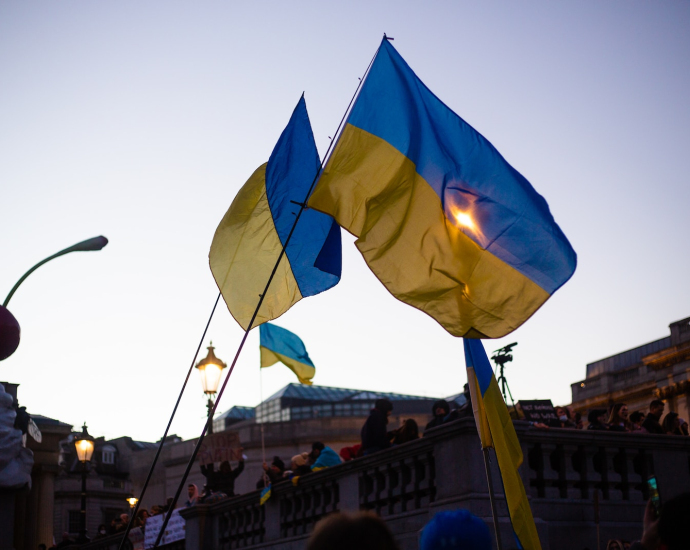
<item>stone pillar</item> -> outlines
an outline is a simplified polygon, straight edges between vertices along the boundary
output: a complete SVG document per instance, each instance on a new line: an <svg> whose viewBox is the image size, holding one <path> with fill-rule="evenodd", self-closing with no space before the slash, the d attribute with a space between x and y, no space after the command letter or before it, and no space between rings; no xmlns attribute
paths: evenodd
<svg viewBox="0 0 690 550"><path fill-rule="evenodd" d="M38 477L36 486L34 489L37 499L36 506L36 516L37 520L36 533L36 540L33 546L35 548L41 543L46 544L47 549L51 546L53 541L55 477L57 473L58 469L57 465L43 465Z"/></svg>

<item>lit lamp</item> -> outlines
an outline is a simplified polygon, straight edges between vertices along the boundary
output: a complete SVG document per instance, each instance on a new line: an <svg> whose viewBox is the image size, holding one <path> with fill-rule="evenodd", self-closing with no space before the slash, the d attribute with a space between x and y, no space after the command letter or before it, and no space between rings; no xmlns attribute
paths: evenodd
<svg viewBox="0 0 690 550"><path fill-rule="evenodd" d="M87 469L92 457L94 449L94 439L88 434L86 424L84 423L82 432L75 440L75 447L78 459L82 464L82 476L80 522L80 531L77 543L84 543L90 541L86 535L86 483Z"/></svg>
<svg viewBox="0 0 690 550"><path fill-rule="evenodd" d="M126 500L132 510L134 509L138 501L138 499L137 498L133 496L129 496Z"/></svg>
<svg viewBox="0 0 690 550"><path fill-rule="evenodd" d="M213 398L217 391L223 369L227 368L227 365L215 356L214 349L211 342L209 347L207 356L196 364L195 367L199 372L201 376L202 387L205 394L209 396L207 404L208 412L208 433L213 433L212 416L212 410L214 405Z"/></svg>

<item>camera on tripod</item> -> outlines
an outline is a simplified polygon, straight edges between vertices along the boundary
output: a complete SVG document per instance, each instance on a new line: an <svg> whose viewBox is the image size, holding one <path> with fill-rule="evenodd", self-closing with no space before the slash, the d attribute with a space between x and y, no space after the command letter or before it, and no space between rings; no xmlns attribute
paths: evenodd
<svg viewBox="0 0 690 550"><path fill-rule="evenodd" d="M498 365L502 367L508 362L512 362L513 358L511 352L513 347L517 346L517 342L508 345L495 351L492 360Z"/></svg>
<svg viewBox="0 0 690 550"><path fill-rule="evenodd" d="M514 407L515 407L515 403L504 373L505 364L513 361L513 356L511 352L514 347L517 346L517 341L495 351L492 359L497 366L498 374L497 382L501 390L504 400L507 405L507 396L509 395Z"/></svg>

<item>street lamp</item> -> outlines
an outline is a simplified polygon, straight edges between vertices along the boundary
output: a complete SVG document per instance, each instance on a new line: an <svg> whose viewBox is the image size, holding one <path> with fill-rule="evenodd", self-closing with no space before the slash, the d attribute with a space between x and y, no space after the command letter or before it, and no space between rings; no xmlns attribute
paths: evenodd
<svg viewBox="0 0 690 550"><path fill-rule="evenodd" d="M201 376L202 387L205 394L209 396L207 404L208 414L208 433L213 434L212 413L214 404L213 397L217 392L223 368L224 369L228 366L214 355L214 348L211 341L207 356L196 364L195 367L199 372Z"/></svg>
<svg viewBox="0 0 690 550"><path fill-rule="evenodd" d="M136 505L138 501L139 500L135 497L131 496L126 499L129 504L130 508L132 508L133 509Z"/></svg>
<svg viewBox="0 0 690 550"><path fill-rule="evenodd" d="M78 459L82 464L82 476L80 522L80 531L77 543L85 543L89 541L86 535L86 485L87 469L92 457L94 449L94 439L88 434L86 425L84 422L82 432L75 440L75 447Z"/></svg>
<svg viewBox="0 0 690 550"><path fill-rule="evenodd" d="M59 252L39 262L24 274L14 286L6 298L2 306L6 308L11 298L17 289L28 276L39 267L51 260L71 252L80 251L98 251L105 247L108 243L108 239L103 236L98 236L78 243Z"/></svg>
<svg viewBox="0 0 690 550"><path fill-rule="evenodd" d="M108 243L108 239L103 236L99 236L83 241L65 249L39 262L26 272L17 282L6 297L4 302L0 308L0 342L0 361L5 359L14 353L19 344L20 336L20 328L17 321L7 308L9 302L13 295L24 280L34 271L42 265L53 259L71 252L82 251L98 251L105 247Z"/></svg>

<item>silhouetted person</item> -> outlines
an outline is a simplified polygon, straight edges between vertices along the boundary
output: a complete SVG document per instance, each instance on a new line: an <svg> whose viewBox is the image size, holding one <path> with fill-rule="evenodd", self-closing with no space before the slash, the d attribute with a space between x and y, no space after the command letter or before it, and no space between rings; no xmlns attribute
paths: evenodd
<svg viewBox="0 0 690 550"><path fill-rule="evenodd" d="M591 409L588 414L588 423L587 430L595 430L604 431L608 428L605 421L607 415L607 411L604 409Z"/></svg>
<svg viewBox="0 0 690 550"><path fill-rule="evenodd" d="M659 549L670 550L687 550L690 538L690 493L685 493L675 497L664 503L659 518L655 520L653 504L648 500L643 522L643 532L641 540L635 542L631 545L630 550L655 550Z"/></svg>
<svg viewBox="0 0 690 550"><path fill-rule="evenodd" d="M371 411L361 431L362 447L362 452L364 456L390 447L391 445L387 430L388 418L392 412L393 406L391 402L387 399L379 399L375 401L375 406Z"/></svg>
<svg viewBox="0 0 690 550"><path fill-rule="evenodd" d="M342 463L342 461L338 454L332 449L321 442L314 442L312 446L312 451L310 455L312 464L311 465L311 470L316 471L338 465Z"/></svg>
<svg viewBox="0 0 690 550"><path fill-rule="evenodd" d="M233 471L228 460L221 463L216 482L215 487L209 487L214 491L218 491L224 493L229 496L234 496L234 486L236 478L243 472L245 464L243 458L241 458L237 467Z"/></svg>
<svg viewBox="0 0 690 550"><path fill-rule="evenodd" d="M608 421L609 431L614 431L625 432L629 431L628 408L626 404L622 403L616 403L613 407Z"/></svg>
<svg viewBox="0 0 690 550"><path fill-rule="evenodd" d="M262 465L264 472L256 485L256 489L263 489L266 485L280 482L283 478L285 470L285 464L278 456L274 456L273 460L270 466L265 463Z"/></svg>
<svg viewBox="0 0 690 550"><path fill-rule="evenodd" d="M64 532L62 536L62 538L61 542L56 545L57 550L58 549L73 545L75 542L69 537L69 533L65 532Z"/></svg>
<svg viewBox="0 0 690 550"><path fill-rule="evenodd" d="M398 547L388 527L379 517L371 513L360 512L352 515L341 513L334 513L319 521L316 525L307 543L306 550L398 550Z"/></svg>
<svg viewBox="0 0 690 550"><path fill-rule="evenodd" d="M670 411L672 412L667 413L663 420L661 426L664 433L670 435L684 435L681 430L679 417L676 412Z"/></svg>
<svg viewBox="0 0 690 550"><path fill-rule="evenodd" d="M392 432L393 436L392 441L392 445L398 445L413 441L419 438L419 432L417 422L413 419L406 419L401 427Z"/></svg>
<svg viewBox="0 0 690 550"><path fill-rule="evenodd" d="M426 425L425 430L439 426L443 424L445 418L450 412L450 406L446 400L440 399L435 402L432 406L432 411L433 419Z"/></svg>
<svg viewBox="0 0 690 550"><path fill-rule="evenodd" d="M657 434L664 434L663 430L659 422L663 413L665 406L664 402L660 400L653 400L650 404L648 413L642 425L642 426L648 433Z"/></svg>

